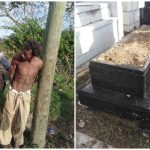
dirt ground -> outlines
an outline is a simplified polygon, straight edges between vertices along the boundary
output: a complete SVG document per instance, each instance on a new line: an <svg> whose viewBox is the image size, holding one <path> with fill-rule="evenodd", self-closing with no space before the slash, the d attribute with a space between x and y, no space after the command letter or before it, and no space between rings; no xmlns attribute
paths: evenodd
<svg viewBox="0 0 150 150"><path fill-rule="evenodd" d="M141 130L138 126L138 122L135 120L129 120L110 113L103 112L92 108L81 105L77 96L77 131L78 131L85 134L97 139L103 141L107 144L109 144L116 148L150 148L150 135L148 131ZM89 71L90 70L85 70L77 75L77 89L78 89L90 78Z"/></svg>
<svg viewBox="0 0 150 150"><path fill-rule="evenodd" d="M141 68L143 67L150 56L150 26L146 25L144 25L126 36L119 42L107 51L99 56L98 56L97 60L100 61L105 61L109 63L120 64L128 65Z"/></svg>

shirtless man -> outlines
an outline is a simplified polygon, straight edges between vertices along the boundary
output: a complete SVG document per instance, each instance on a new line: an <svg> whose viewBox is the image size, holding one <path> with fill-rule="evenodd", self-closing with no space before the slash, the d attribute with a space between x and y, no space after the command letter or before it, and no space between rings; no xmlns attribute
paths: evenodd
<svg viewBox="0 0 150 150"><path fill-rule="evenodd" d="M30 109L30 103L31 95L30 90L38 74L41 69L43 64L42 60L38 57L40 55L41 47L36 41L32 40L26 42L23 50L21 54L19 54L13 57L10 71L10 83L11 83L9 92L6 96L6 100L3 112L3 118L1 122L0 135L0 144L4 145L8 145L11 143L12 137L14 141L14 147L18 148L20 148L18 147L24 143L24 139L23 135L27 121Z"/></svg>

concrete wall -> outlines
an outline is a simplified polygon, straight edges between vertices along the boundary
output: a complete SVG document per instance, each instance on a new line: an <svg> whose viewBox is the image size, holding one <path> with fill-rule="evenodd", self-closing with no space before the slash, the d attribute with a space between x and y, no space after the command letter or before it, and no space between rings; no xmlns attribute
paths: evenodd
<svg viewBox="0 0 150 150"><path fill-rule="evenodd" d="M117 9L119 4L120 5L122 4L115 2L103 2L79 3L77 2L75 13L75 17L76 39L76 67L78 67L98 54L106 50L112 46L117 41L122 38L123 34L123 21L117 16L122 16L119 9ZM119 11L119 15L118 14Z"/></svg>
<svg viewBox="0 0 150 150"><path fill-rule="evenodd" d="M123 22L124 32L131 32L135 28L140 26L140 8L143 7L144 7L144 2L140 2L136 1L138 2L134 1L135 2L131 1L133 2L122 2L123 10Z"/></svg>

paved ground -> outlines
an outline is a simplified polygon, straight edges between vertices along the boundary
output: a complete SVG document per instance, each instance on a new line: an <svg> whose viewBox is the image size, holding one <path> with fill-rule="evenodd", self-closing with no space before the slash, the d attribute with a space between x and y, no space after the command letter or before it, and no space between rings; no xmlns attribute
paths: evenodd
<svg viewBox="0 0 150 150"><path fill-rule="evenodd" d="M104 142L91 137L80 132L77 132L76 135L77 138L76 145L77 148L113 148L113 147L109 145L104 143Z"/></svg>

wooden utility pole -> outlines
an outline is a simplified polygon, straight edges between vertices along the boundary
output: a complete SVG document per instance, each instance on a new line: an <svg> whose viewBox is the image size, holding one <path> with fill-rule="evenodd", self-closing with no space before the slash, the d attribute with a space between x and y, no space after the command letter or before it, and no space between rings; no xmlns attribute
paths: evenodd
<svg viewBox="0 0 150 150"><path fill-rule="evenodd" d="M44 48L42 58L44 63L43 66L36 94L35 105L33 116L32 127L32 142L33 144L37 144L40 148L44 148L47 129L48 120L51 95L53 85L53 81L58 52L60 40L63 24L63 20L66 4L66 2L50 2L49 5L49 10L46 29L45 36Z"/></svg>

